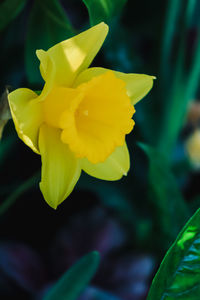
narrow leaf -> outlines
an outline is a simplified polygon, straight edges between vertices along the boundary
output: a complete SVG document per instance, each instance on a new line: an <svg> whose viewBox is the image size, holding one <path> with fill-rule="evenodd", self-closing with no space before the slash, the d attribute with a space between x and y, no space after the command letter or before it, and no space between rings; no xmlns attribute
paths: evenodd
<svg viewBox="0 0 200 300"><path fill-rule="evenodd" d="M187 53L187 45L188 29L191 23L194 13L196 6L196 0L192 0L190 1L181 1L181 5L183 6L180 22L179 37L179 42L177 46L178 51L177 51L175 66L171 73L169 77L163 80L168 84L169 88L165 87L166 91L167 91L164 95L163 118L160 127L160 134L159 147L161 151L165 151L168 156L170 156L175 145L176 141L184 122L188 107L188 103L192 100L195 95L199 80L199 70L198 61L200 56L198 52L194 56L194 63L192 67L191 74L189 71L189 77L185 76L188 72L185 67L186 63ZM166 69L168 68L169 62L165 61L164 60ZM198 41L197 43L197 51L199 51ZM170 87L168 83L170 79L171 81ZM171 1L171 3L175 3L178 1ZM179 8L179 15L181 12ZM164 63L163 66L164 69Z"/></svg>
<svg viewBox="0 0 200 300"><path fill-rule="evenodd" d="M76 300L87 285L95 273L97 268L99 264L99 256L98 252L95 251L90 253L82 258L66 272L50 290L43 299L44 300L56 300L54 299L61 300Z"/></svg>
<svg viewBox="0 0 200 300"><path fill-rule="evenodd" d="M147 299L150 300L173 300L177 299L186 300L195 300L200 299L200 208L197 211L184 227L183 229L167 253L161 264L161 265L154 279Z"/></svg>
<svg viewBox="0 0 200 300"><path fill-rule="evenodd" d="M200 78L200 21L199 23L199 27L197 31L197 36L195 46L195 50L193 56L191 67L188 76L188 83L186 87L186 91L187 99L192 100L190 99L194 99L197 90L199 86Z"/></svg>
<svg viewBox="0 0 200 300"><path fill-rule="evenodd" d="M173 44L173 40L177 26L177 21L179 14L181 0L169 0L167 3L166 13L165 20L164 28L163 37L161 41L162 42L161 47L161 78L165 77L165 82L169 75L169 69L170 57Z"/></svg>
<svg viewBox="0 0 200 300"><path fill-rule="evenodd" d="M164 155L148 145L140 144L141 148L145 151L149 161L149 170L148 174L149 186L148 195L150 203L153 207L155 228L154 229L160 237L162 237L165 247L169 247L169 243L175 238L188 217L188 213L187 208L179 188L177 184L176 180ZM177 211L179 212L177 215Z"/></svg>
<svg viewBox="0 0 200 300"><path fill-rule="evenodd" d="M98 23L103 21L107 23L110 21L111 17L117 16L120 12L127 1L128 0L117 0L113 1L107 0L83 0L83 1L86 6L87 7L90 19L90 22L92 26L97 24Z"/></svg>

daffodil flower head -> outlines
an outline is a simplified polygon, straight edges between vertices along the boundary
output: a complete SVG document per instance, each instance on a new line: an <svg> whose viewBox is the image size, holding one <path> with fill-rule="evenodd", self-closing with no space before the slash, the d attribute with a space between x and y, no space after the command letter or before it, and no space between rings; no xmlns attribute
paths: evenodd
<svg viewBox="0 0 200 300"><path fill-rule="evenodd" d="M106 180L117 180L127 173L130 166L129 155L124 136L132 131L134 124L132 117L135 111L134 105L148 93L152 86L154 77L141 74L127 74L102 68L88 68L103 43L108 32L108 26L104 23L100 23L92 28L58 44L46 51L37 49L36 54L40 61L40 70L45 83L42 91L39 96L30 89L22 88L16 90L9 94L9 103L16 130L20 138L35 152L41 155L42 163L42 171L40 188L46 201L51 207L55 208L66 199L73 189L80 176L82 170L92 176Z"/></svg>

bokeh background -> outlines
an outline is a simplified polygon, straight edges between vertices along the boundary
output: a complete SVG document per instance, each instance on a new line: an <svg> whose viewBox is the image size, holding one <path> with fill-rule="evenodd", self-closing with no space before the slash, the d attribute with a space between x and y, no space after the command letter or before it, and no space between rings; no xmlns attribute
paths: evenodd
<svg viewBox="0 0 200 300"><path fill-rule="evenodd" d="M131 167L127 176L116 182L101 181L83 174L72 194L55 211L46 204L38 187L41 163L40 156L36 155L17 137L12 120L7 121L0 144L0 299L42 299L48 289L64 272L84 255L94 250L100 251L101 259L100 266L90 284L81 295L79 300L141 300L146 299L151 282L164 255L185 223L200 205L200 102L200 2L187 0L139 1L127 0L103 1L61 0L28 1L6 0L0 2L0 91L2 95L0 105L0 115L1 127L6 118L4 109L5 89L11 90L21 87L26 87L40 91L44 85L39 73L39 64L35 55L35 49L47 49L51 46L80 32L101 21L108 23L110 27L109 34L101 50L91 65L99 66L130 73L142 73L157 76L153 89L136 107L134 118L136 123L134 130L126 139L130 151Z"/></svg>

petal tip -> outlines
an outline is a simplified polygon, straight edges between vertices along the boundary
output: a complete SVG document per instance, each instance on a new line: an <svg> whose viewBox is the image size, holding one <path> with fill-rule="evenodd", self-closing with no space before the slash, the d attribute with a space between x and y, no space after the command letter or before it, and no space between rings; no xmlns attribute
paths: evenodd
<svg viewBox="0 0 200 300"><path fill-rule="evenodd" d="M100 26L104 26L104 28L108 31L109 30L109 26L104 22L99 23L102 25Z"/></svg>
<svg viewBox="0 0 200 300"><path fill-rule="evenodd" d="M44 199L49 206L55 210L57 209L58 205L57 203L51 200L50 200L48 195L46 195L45 190L46 190L45 187L44 187L42 182L39 183L40 190L42 194Z"/></svg>
<svg viewBox="0 0 200 300"><path fill-rule="evenodd" d="M47 52L42 49L37 49L35 53L36 53L36 55L40 62L43 60L44 56L46 53Z"/></svg>
<svg viewBox="0 0 200 300"><path fill-rule="evenodd" d="M96 28L98 28L103 31L104 31L105 36L107 36L109 30L109 26L104 22L102 22L98 24L97 23Z"/></svg>

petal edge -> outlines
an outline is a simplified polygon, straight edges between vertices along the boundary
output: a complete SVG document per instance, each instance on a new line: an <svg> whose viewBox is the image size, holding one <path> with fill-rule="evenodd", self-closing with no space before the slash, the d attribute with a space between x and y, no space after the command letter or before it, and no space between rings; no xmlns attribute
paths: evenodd
<svg viewBox="0 0 200 300"><path fill-rule="evenodd" d="M126 143L123 146L117 147L113 153L103 162L101 163L93 164L86 159L87 158L81 159L81 166L83 170L84 171L88 174L99 179L112 181L119 180L124 175L126 176L128 171L130 167L130 161L128 149Z"/></svg>
<svg viewBox="0 0 200 300"><path fill-rule="evenodd" d="M30 89L25 88L21 88L12 92L8 95L8 99L11 112L12 116L15 126L17 132L20 139L35 152L39 155L38 142L38 136L39 128L42 122L42 115L41 102L37 101L38 95Z"/></svg>
<svg viewBox="0 0 200 300"><path fill-rule="evenodd" d="M114 71L113 71L117 77L127 83L126 84L127 93L131 100L132 105L134 105L142 99L151 89L153 85L153 80L157 78L154 76L142 74L136 74L132 73L128 74L122 72ZM100 75L110 70L103 68L99 67L95 67L93 68L89 68L81 73L79 75L75 81L74 83L74 87L76 87L80 84L88 81L92 78L96 76Z"/></svg>
<svg viewBox="0 0 200 300"><path fill-rule="evenodd" d="M52 47L46 51L42 50L37 50L36 54L41 63L40 68L42 76L46 82L49 81L54 85L59 85L67 87L70 87L78 73L79 73L88 67L94 58L101 47L105 39L108 32L108 27L105 23L101 22L101 23L71 38L61 42ZM48 73L51 73L51 76L48 76Z"/></svg>

